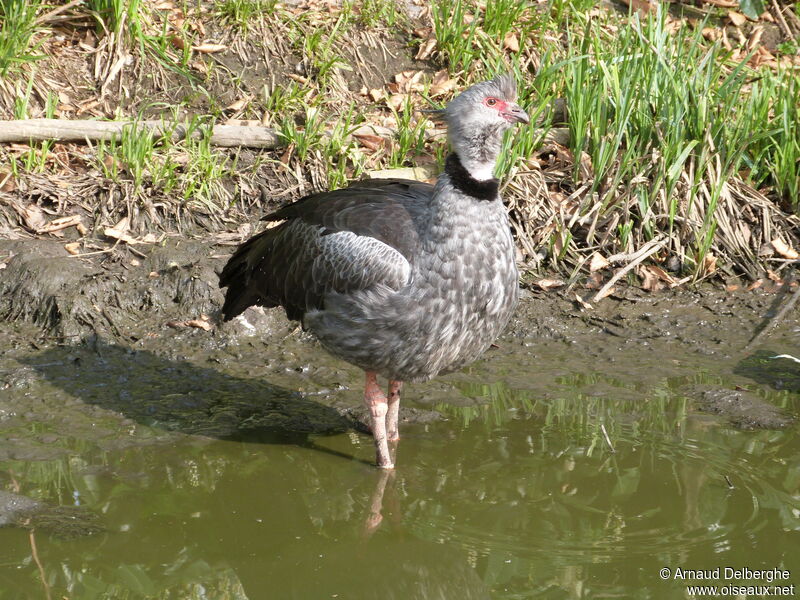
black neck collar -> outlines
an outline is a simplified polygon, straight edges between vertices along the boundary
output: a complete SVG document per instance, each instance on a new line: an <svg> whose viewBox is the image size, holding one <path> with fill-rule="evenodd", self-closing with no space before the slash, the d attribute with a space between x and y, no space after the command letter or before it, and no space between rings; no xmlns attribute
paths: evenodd
<svg viewBox="0 0 800 600"><path fill-rule="evenodd" d="M473 178L469 172L465 169L456 153L450 153L447 157L444 170L454 187L464 194L479 200L485 200L490 201L495 200L498 196L499 184L499 180L495 178L484 181L479 181Z"/></svg>

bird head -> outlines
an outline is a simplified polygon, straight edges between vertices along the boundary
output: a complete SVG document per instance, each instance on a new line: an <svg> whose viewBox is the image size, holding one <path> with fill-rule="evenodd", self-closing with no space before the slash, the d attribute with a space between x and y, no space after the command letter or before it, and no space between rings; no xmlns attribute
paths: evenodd
<svg viewBox="0 0 800 600"><path fill-rule="evenodd" d="M502 144L502 136L505 131L516 123L529 123L529 115L516 103L517 97L516 82L510 74L502 74L491 80L475 84L454 98L441 113L448 125L448 139L463 165L475 179L484 180L492 178L495 163Z"/></svg>
<svg viewBox="0 0 800 600"><path fill-rule="evenodd" d="M472 86L453 99L444 110L444 117L450 127L479 126L500 126L505 129L518 122L529 123L529 118L526 112L516 103L517 97L516 82L510 74L502 74L491 80L478 83Z"/></svg>

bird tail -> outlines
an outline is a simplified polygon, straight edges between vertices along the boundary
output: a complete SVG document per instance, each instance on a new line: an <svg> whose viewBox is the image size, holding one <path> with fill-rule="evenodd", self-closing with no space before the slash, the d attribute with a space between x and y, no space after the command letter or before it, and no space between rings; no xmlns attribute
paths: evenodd
<svg viewBox="0 0 800 600"><path fill-rule="evenodd" d="M270 229L249 240L239 247L223 268L219 276L219 288L227 288L222 309L223 320L228 321L239 315L252 305L269 306L275 306L265 300L253 281L253 271L259 264L271 247Z"/></svg>

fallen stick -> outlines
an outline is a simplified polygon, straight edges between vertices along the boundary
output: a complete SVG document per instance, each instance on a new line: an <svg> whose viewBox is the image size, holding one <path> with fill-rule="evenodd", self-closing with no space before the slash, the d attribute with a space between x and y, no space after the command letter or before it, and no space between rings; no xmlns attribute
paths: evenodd
<svg viewBox="0 0 800 600"><path fill-rule="evenodd" d="M55 140L62 142L98 141L102 140L109 141L120 136L126 126L148 131L154 136L161 136L170 132L173 140L185 139L188 135L194 138L201 138L208 129L205 125L190 129L184 124L177 124L158 120L132 121L109 121L46 119L0 121L0 143L5 142L27 143L33 141ZM270 128L258 126L246 126L214 125L211 131L211 145L229 147L242 146L272 149L282 145L277 132Z"/></svg>
<svg viewBox="0 0 800 600"><path fill-rule="evenodd" d="M62 142L109 141L120 136L125 126L133 126L141 130L149 130L153 136L161 136L172 130L171 139L175 141L183 139L190 135L194 138L200 138L208 128L204 126L196 127L189 133L188 125L158 120L130 121L113 121L46 119L28 119L26 120L0 120L0 143L26 143L51 140ZM278 134L274 129L261 126L247 125L226 125L216 124L211 131L211 145L223 147L234 147L238 146L271 149L277 148L283 145ZM376 125L363 125L351 131L349 135L372 135L390 140L397 134L396 130ZM543 141L569 145L569 130L565 128L550 128ZM444 130L426 130L426 139L444 138L445 134Z"/></svg>
<svg viewBox="0 0 800 600"><path fill-rule="evenodd" d="M611 278L592 298L591 302L596 302L605 297L607 291L621 278L636 266L642 262L651 255L663 247L667 242L663 240L653 240L631 256L633 260L624 267L617 271Z"/></svg>

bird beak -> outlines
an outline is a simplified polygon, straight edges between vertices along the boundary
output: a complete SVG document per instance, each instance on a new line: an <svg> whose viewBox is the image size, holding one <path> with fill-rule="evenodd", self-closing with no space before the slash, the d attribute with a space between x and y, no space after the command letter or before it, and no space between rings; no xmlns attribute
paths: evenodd
<svg viewBox="0 0 800 600"><path fill-rule="evenodd" d="M527 124L530 122L529 116L520 106L512 102L508 102L502 113L502 116L511 123L515 123L519 122Z"/></svg>

